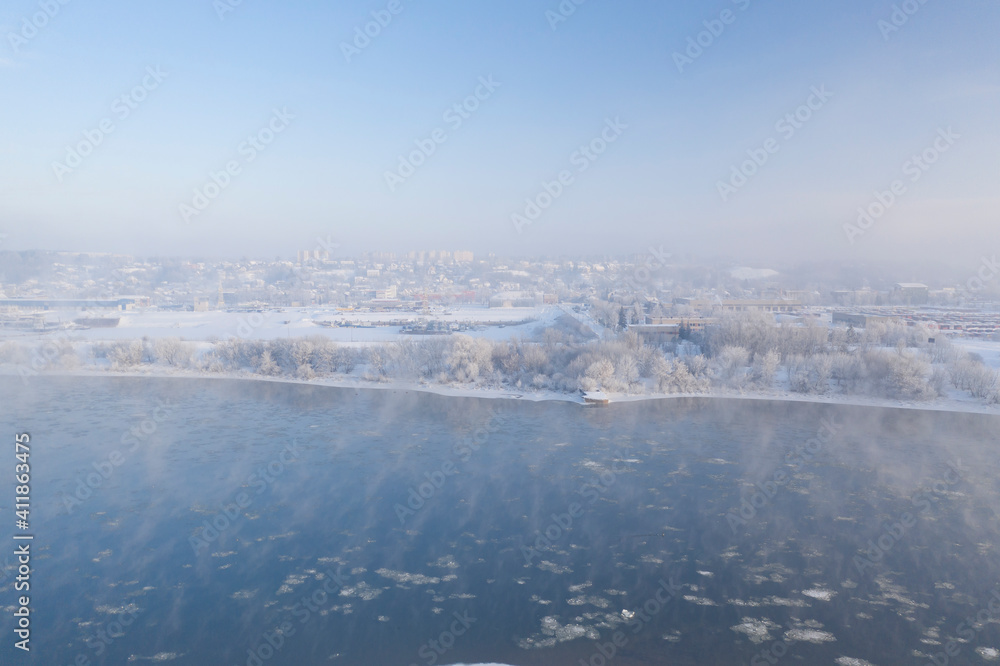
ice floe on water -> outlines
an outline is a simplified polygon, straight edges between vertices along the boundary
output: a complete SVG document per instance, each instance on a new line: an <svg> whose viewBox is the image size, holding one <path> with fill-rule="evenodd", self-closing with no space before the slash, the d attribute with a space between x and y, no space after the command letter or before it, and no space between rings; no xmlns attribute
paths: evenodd
<svg viewBox="0 0 1000 666"><path fill-rule="evenodd" d="M432 563L428 563L428 566L437 568L456 569L460 568L460 566L451 554L439 558L439 559Z"/></svg>
<svg viewBox="0 0 1000 666"><path fill-rule="evenodd" d="M788 577L794 576L795 572L789 568L779 563L773 563L764 566L747 568L747 574L744 579L747 582L755 584L761 584L769 582L778 583L784 583Z"/></svg>
<svg viewBox="0 0 1000 666"><path fill-rule="evenodd" d="M1000 650L994 648L982 647L978 647L975 652L986 661L995 661L1000 660Z"/></svg>
<svg viewBox="0 0 1000 666"><path fill-rule="evenodd" d="M402 584L426 585L440 583L442 579L437 577L430 577L420 574L415 574L392 570L384 568L380 568L374 572L383 577L388 578Z"/></svg>
<svg viewBox="0 0 1000 666"><path fill-rule="evenodd" d="M805 601L798 599L789 599L776 596L772 596L767 599L768 603L778 606L795 607L807 607L808 605Z"/></svg>
<svg viewBox="0 0 1000 666"><path fill-rule="evenodd" d="M345 587L340 590L339 595L345 597L355 597L365 601L369 601L378 597L386 588L372 588L366 582L362 581L354 585Z"/></svg>
<svg viewBox="0 0 1000 666"><path fill-rule="evenodd" d="M940 627L930 627L924 633L924 638L920 639L922 643L930 645L941 645L940 636Z"/></svg>
<svg viewBox="0 0 1000 666"><path fill-rule="evenodd" d="M738 599L730 599L726 601L730 605L741 607L759 607L767 605L759 601Z"/></svg>
<svg viewBox="0 0 1000 666"><path fill-rule="evenodd" d="M586 612L573 618L565 624L560 623L559 616L552 615L542 618L540 632L517 641L519 646L524 650L550 648L562 642L585 638L591 640L599 640L601 630L612 629L626 623L620 614L605 612Z"/></svg>
<svg viewBox="0 0 1000 666"><path fill-rule="evenodd" d="M543 561L537 565L537 568L543 570L559 575L568 573L572 573L572 569L566 566L561 566L549 561Z"/></svg>
<svg viewBox="0 0 1000 666"><path fill-rule="evenodd" d="M133 603L116 606L106 605L100 605L95 607L94 610L99 613L112 615L135 614L139 612L139 607Z"/></svg>
<svg viewBox="0 0 1000 666"><path fill-rule="evenodd" d="M573 606L577 606L589 604L602 608L607 608L609 605L609 601L601 597L592 595L580 595L580 596L572 598L567 601L567 604Z"/></svg>
<svg viewBox="0 0 1000 666"><path fill-rule="evenodd" d="M293 593L293 587L303 584L307 578L307 576L298 574L290 574L283 583L276 593L279 595Z"/></svg>
<svg viewBox="0 0 1000 666"><path fill-rule="evenodd" d="M834 661L839 666L874 666L871 662L861 659L841 656Z"/></svg>
<svg viewBox="0 0 1000 666"><path fill-rule="evenodd" d="M815 588L802 591L803 595L811 598L823 601L831 601L837 592L822 588Z"/></svg>
<svg viewBox="0 0 1000 666"><path fill-rule="evenodd" d="M555 616L545 616L541 621L541 629L540 634L535 634L528 638L519 640L519 646L523 649L531 649L550 648L560 643L585 637L592 640L597 640L601 635L596 629L586 627L581 624L570 623L565 625L561 624Z"/></svg>
<svg viewBox="0 0 1000 666"><path fill-rule="evenodd" d="M718 604L710 599L704 597L700 597L693 595L684 595L683 598L684 600L689 602L701 606L717 606Z"/></svg>
<svg viewBox="0 0 1000 666"><path fill-rule="evenodd" d="M142 660L145 661L150 661L160 663L173 660L185 655L172 652L161 652L149 657L145 657L133 654L129 656L128 661L133 662Z"/></svg>
<svg viewBox="0 0 1000 666"><path fill-rule="evenodd" d="M743 617L741 624L730 627L734 632L745 634L753 643L758 644L768 640L772 640L773 636L771 635L770 630L778 629L780 626L767 618L755 619L756 618Z"/></svg>
<svg viewBox="0 0 1000 666"><path fill-rule="evenodd" d="M831 633L817 629L803 628L797 628L785 632L785 639L789 641L798 641L818 644L835 641L836 639Z"/></svg>

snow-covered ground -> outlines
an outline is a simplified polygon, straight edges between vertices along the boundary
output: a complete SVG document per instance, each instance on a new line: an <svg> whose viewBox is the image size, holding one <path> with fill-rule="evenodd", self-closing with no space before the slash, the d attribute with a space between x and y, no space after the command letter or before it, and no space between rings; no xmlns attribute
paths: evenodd
<svg viewBox="0 0 1000 666"><path fill-rule="evenodd" d="M581 394L552 390L518 389L493 389L467 384L443 384L398 380L383 382L370 381L357 374L318 378L307 380L288 377L268 377L247 373L212 373L152 366L126 371L115 371L90 365L75 371L57 370L47 371L43 374L58 376L82 376L187 378L259 381L333 387L426 392L445 396L516 399L533 402L556 401L585 404ZM605 392L611 403L669 399L698 398L711 398L818 403L889 408L988 414L1000 416L1000 406L985 404L960 392L950 390L948 396L929 401L913 401L853 395L820 395L796 393L780 388L750 393L721 389L714 389L704 393L667 394L663 393L631 394ZM19 374L19 368L9 365L0 365L0 377L12 377Z"/></svg>
<svg viewBox="0 0 1000 666"><path fill-rule="evenodd" d="M587 313L576 312L570 304L564 304L560 306L562 312L576 320L592 331L598 339L603 339L607 329L597 322Z"/></svg>
<svg viewBox="0 0 1000 666"><path fill-rule="evenodd" d="M0 340L14 340L29 347L54 338L69 338L84 363L75 374L240 378L267 381L299 381L291 379L175 369L160 365L143 366L130 373L110 372L107 361L94 361L89 351L95 343L122 340L180 338L194 343L200 354L212 349L212 341L234 338L265 340L319 336L342 345L361 347L400 340L425 341L428 337L403 334L400 326L356 327L394 320L420 321L424 319L477 326L462 333L501 342L515 336L529 338L545 327L567 328L567 316L574 318L600 339L605 331L586 314L564 305L538 308L490 308L470 306L431 313L427 318L418 313L341 312L331 308L295 308L259 313L214 311L206 312L172 312L153 310L122 313L118 327L40 333L0 329ZM999 414L1000 408L987 406L964 391L949 388L945 397L927 402L912 402L851 395L806 395L790 391L788 377L777 376L775 389L741 392L718 388L697 396L819 402ZM382 388L425 391L450 395L517 398L527 400L565 400L582 403L579 393L525 388L493 390L471 385L394 381L375 383L366 380L367 366L362 362L351 374L312 379L305 383L335 386ZM957 338L953 341L964 349L981 355L989 366L1000 369L1000 342ZM688 396L658 393L655 385L650 380L643 395L608 394L612 402ZM49 313L48 321L69 322L83 315L79 312ZM8 365L0 366L0 375L18 374L26 368ZM316 322L352 323L354 327L324 327ZM39 370L58 371L43 364Z"/></svg>
<svg viewBox="0 0 1000 666"><path fill-rule="evenodd" d="M969 352L979 354L983 359L985 364L995 369L1000 369L1000 341L994 341L982 339L954 338L952 342Z"/></svg>
<svg viewBox="0 0 1000 666"><path fill-rule="evenodd" d="M461 324L488 322L492 324L479 329L463 331L466 335L497 340L530 335L539 326L549 325L565 312L559 307L517 308L491 308L468 306L431 313L427 316L411 312L342 312L332 308L289 308L258 313L216 311L200 312L172 312L153 309L115 314L87 314L72 311L47 313L47 322L69 322L82 317L122 317L116 328L93 328L66 332L72 339L90 342L148 338L182 338L189 341L237 338L261 340L289 337L321 336L339 343L362 345L423 337L403 334L400 326L380 326L373 328L355 328L372 323L403 320L409 322L432 321ZM0 329L0 339L34 340L55 334ZM353 327L324 327L317 322L348 322ZM525 324L517 324L526 320L533 320Z"/></svg>

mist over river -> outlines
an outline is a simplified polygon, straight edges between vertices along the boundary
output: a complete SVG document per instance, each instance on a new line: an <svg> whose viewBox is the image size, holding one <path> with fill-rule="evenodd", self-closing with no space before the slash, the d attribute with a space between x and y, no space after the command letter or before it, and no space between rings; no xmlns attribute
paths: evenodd
<svg viewBox="0 0 1000 666"><path fill-rule="evenodd" d="M1000 659L1000 419L995 416L810 403L727 399L666 399L588 407L572 403L455 397L403 390L370 390L217 379L2 377L0 423L8 448L2 463L0 581L0 664L337 665L500 663L524 666L676 664L988 664ZM15 592L14 435L30 433L32 567L29 592ZM31 652L16 650L13 611L21 594L31 594Z"/></svg>

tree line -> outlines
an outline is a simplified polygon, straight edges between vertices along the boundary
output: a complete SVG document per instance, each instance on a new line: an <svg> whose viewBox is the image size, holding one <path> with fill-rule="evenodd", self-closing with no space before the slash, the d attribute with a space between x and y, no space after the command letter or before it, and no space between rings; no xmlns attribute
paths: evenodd
<svg viewBox="0 0 1000 666"><path fill-rule="evenodd" d="M876 322L861 330L806 324L778 324L764 314L741 313L726 317L706 333L658 347L647 344L633 331L605 335L605 339L582 341L549 328L530 338L496 340L458 335L357 346L341 345L321 336L268 340L233 339L199 343L174 338L133 340L93 344L63 340L47 346L45 367L59 369L95 366L122 371L145 367L303 379L355 377L377 382L401 381L504 390L576 392L596 390L628 394L704 394L712 391L768 393L777 389L812 395L846 395L909 400L933 400L954 390L991 404L1000 402L998 373L977 357L921 325L910 326L898 321ZM8 341L0 346L0 363L36 368L39 348Z"/></svg>

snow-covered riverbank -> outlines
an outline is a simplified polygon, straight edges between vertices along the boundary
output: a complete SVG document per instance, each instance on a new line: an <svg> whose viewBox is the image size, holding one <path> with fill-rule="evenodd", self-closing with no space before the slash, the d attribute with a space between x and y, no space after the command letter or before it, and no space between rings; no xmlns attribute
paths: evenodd
<svg viewBox="0 0 1000 666"><path fill-rule="evenodd" d="M547 390L518 390L485 388L469 385L444 385L425 382L400 381L376 382L350 376L317 378L309 380L285 377L266 377L249 373L215 373L151 367L144 370L116 371L97 368L86 368L74 371L54 371L41 373L37 376L72 377L124 377L240 380L343 388L412 391L417 391L446 396L536 401L558 401L585 404L581 394ZM649 393L640 395L607 393L611 403L616 403L685 398L703 398L800 402L890 408L988 414L1000 416L1000 406L983 404L972 398L965 398L956 392L951 396L928 401L908 401L859 396L831 395L808 395L776 390L751 392L713 390L705 393ZM14 367L0 367L0 376L7 381L31 381L30 377L22 378Z"/></svg>

